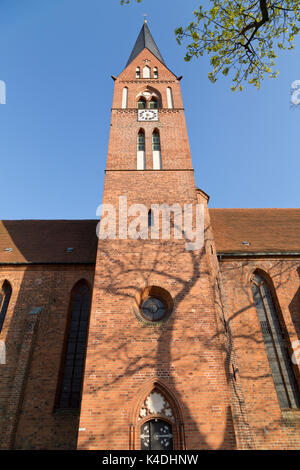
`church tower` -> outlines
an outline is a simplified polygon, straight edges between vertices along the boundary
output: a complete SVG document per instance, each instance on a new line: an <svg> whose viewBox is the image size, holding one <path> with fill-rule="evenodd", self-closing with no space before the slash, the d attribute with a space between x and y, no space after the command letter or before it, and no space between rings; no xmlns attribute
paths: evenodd
<svg viewBox="0 0 300 470"><path fill-rule="evenodd" d="M180 87L180 79L167 66L155 42L145 21L125 68L118 77L114 77L114 90L103 202L106 212L102 213L100 233L105 232L105 225L110 227L110 237L99 237L91 312L77 449L234 449L237 445L234 427L235 420L227 371L224 327L217 309L214 284L217 270L217 261L207 206L208 196L195 186L194 177ZM163 235L163 224L169 213L171 222L170 239ZM147 227L142 223L137 227L137 208L144 217L146 210ZM188 237L188 221L193 221L194 239ZM135 226L140 237L129 236ZM151 232L160 221L159 233ZM188 243L198 238L192 249Z"/></svg>

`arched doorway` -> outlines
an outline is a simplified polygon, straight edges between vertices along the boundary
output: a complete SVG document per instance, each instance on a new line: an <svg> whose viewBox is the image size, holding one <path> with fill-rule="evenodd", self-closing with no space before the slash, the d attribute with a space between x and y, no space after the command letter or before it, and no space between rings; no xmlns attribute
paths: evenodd
<svg viewBox="0 0 300 470"><path fill-rule="evenodd" d="M133 410L133 420L130 426L130 439L129 448L133 450L139 449L144 450L182 450L186 448L185 444L184 427L182 416L181 407L172 392L160 381L150 381L139 393L139 398L136 403Z"/></svg>

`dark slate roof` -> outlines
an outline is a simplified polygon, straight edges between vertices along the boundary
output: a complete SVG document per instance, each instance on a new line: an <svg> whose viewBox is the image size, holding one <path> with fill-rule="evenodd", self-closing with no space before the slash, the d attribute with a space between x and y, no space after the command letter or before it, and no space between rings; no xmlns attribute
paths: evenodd
<svg viewBox="0 0 300 470"><path fill-rule="evenodd" d="M130 56L128 61L126 67L146 48L159 60L165 65L166 65L162 56L152 36L148 26L146 22L143 25L139 35Z"/></svg>

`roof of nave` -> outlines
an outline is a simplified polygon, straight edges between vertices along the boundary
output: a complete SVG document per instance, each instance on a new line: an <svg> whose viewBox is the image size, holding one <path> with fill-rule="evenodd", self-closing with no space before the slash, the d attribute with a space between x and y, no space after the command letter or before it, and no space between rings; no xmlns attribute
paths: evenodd
<svg viewBox="0 0 300 470"><path fill-rule="evenodd" d="M97 244L96 228L97 220L9 220L7 221L0 221L0 263L91 263L95 263Z"/></svg>
<svg viewBox="0 0 300 470"><path fill-rule="evenodd" d="M64 263L68 264L95 263L96 258L97 242L96 230L97 220L11 220L7 221L0 221L0 263L10 264L19 263ZM209 209L217 251L221 253L229 253L236 252L247 253L300 252L300 209ZM249 245L242 243L247 241Z"/></svg>
<svg viewBox="0 0 300 470"><path fill-rule="evenodd" d="M300 209L279 209L264 208L260 209L209 209L212 227L218 252L275 252L300 252ZM247 241L249 245L244 244Z"/></svg>

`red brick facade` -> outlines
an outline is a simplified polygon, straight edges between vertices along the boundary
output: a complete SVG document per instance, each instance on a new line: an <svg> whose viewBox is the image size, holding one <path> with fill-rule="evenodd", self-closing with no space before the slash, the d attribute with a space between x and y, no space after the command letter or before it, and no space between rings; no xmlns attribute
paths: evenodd
<svg viewBox="0 0 300 470"><path fill-rule="evenodd" d="M237 362L239 379L242 387L254 448L261 449L299 449L300 443L300 409L280 409L272 375L256 311L250 286L250 279L253 272L260 269L274 286L274 296L278 301L278 308L290 356L293 356L292 342L299 338L300 291L299 286L300 270L299 259L290 259L285 256L269 259L252 259L248 261L228 259L220 265L220 277L223 287L223 298L225 315L232 334L235 355ZM299 386L299 367L294 365L295 375Z"/></svg>
<svg viewBox="0 0 300 470"><path fill-rule="evenodd" d="M292 342L300 336L300 290L299 283L300 261L300 211L266 212L208 210L208 196L195 186L179 80L149 49L144 49L114 81L114 92L103 202L118 207L120 196L127 196L128 207L134 203L143 204L150 209L151 204L199 204L204 206L204 246L194 251L186 250L186 240L116 239L99 240L96 251L96 223L92 221L4 222L0 227L0 290L5 280L12 286L12 294L0 337L6 346L6 364L0 364L0 449L141 449L141 427L151 418L162 419L171 426L174 449L297 449L300 445L300 409L280 409L251 289L251 275L258 269L265 274L270 284L291 357ZM80 414L55 408L61 376L72 288L82 278L92 289L92 300ZM147 322L140 314L141 301L151 292L164 294L169 311L165 321L156 323ZM142 91L158 97L158 121L140 122L137 118L137 101ZM152 134L156 128L160 132L162 169L153 171ZM141 127L145 133L145 170L137 170L137 136ZM152 413L145 404L152 391L163 397L166 411ZM143 78L142 70L147 63L152 71L152 78ZM167 101L167 87L172 88L173 108ZM129 90L126 108L122 99L124 86ZM294 365L295 377L299 381L299 367ZM141 77L136 77L136 67L140 67ZM158 71L158 78L153 78L154 66ZM259 227L264 224L265 237ZM275 225L278 237L272 232ZM250 245L242 245L249 239Z"/></svg>
<svg viewBox="0 0 300 470"><path fill-rule="evenodd" d="M94 265L78 266L59 265L50 267L46 266L18 267L14 266L2 267L0 273L0 286L5 278L11 283L13 290L11 299L0 338L6 345L6 364L0 366L0 449L70 449L76 446L78 423L78 415L54 413L54 404L58 381L67 318L70 293L75 283L82 278L87 279L92 286ZM44 307L38 315L29 314L34 307Z"/></svg>

